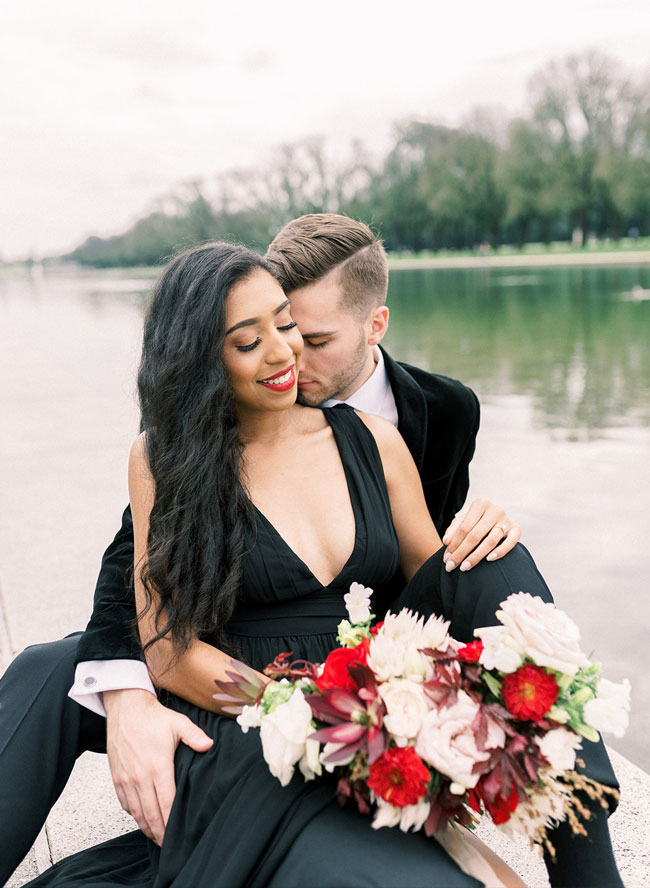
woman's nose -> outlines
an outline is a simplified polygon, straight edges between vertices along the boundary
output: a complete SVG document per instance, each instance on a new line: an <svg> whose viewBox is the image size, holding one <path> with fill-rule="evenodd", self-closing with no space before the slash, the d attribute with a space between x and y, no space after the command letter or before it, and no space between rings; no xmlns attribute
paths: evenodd
<svg viewBox="0 0 650 888"><path fill-rule="evenodd" d="M293 355L293 351L290 344L281 332L277 331L269 345L269 350L267 354L267 359L269 363L285 361L289 360Z"/></svg>

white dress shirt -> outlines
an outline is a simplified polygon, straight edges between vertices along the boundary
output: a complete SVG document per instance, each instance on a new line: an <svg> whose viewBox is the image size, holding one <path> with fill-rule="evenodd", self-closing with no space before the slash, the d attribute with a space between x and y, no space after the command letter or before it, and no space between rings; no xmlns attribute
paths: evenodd
<svg viewBox="0 0 650 888"><path fill-rule="evenodd" d="M68 695L80 704L101 715L106 715L102 698L102 691L125 689L143 689L155 693L145 662L135 660L121 659L119 660L87 661L79 663L76 668L74 683ZM322 407L330 407L344 402L358 411L381 416L397 427L398 423L398 415L395 400L386 371L383 356L379 348L374 348L375 368L372 374L360 388L344 401L330 399L323 403Z"/></svg>

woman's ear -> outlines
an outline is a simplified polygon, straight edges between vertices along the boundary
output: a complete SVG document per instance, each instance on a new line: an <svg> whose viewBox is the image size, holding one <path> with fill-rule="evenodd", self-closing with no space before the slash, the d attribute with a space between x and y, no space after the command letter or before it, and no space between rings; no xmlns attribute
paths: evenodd
<svg viewBox="0 0 650 888"><path fill-rule="evenodd" d="M389 316L389 310L387 306L383 305L374 310L369 317L370 330L368 338L368 344L374 346L378 344L384 336L388 328Z"/></svg>

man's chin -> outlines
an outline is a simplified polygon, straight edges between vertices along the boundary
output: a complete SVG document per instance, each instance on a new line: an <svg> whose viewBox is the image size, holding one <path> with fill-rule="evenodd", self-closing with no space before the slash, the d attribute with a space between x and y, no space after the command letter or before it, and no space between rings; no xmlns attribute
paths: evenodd
<svg viewBox="0 0 650 888"><path fill-rule="evenodd" d="M301 391L299 387L297 397L297 402L303 406L314 407L319 407L323 400L315 393L311 394L310 392Z"/></svg>

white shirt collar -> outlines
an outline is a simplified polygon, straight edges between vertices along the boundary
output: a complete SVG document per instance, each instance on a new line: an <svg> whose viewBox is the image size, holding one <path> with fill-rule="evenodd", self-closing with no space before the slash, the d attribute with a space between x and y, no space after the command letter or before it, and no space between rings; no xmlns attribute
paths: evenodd
<svg viewBox="0 0 650 888"><path fill-rule="evenodd" d="M344 403L359 411L381 416L396 426L398 425L398 415L394 397L387 374L383 357L380 348L374 348L375 366L374 370L368 379L346 400L329 399L323 403L321 407L330 407Z"/></svg>

